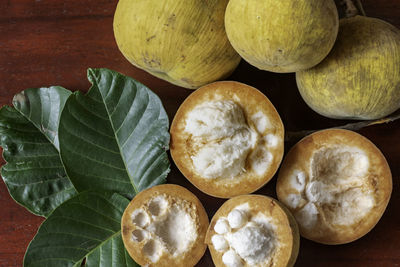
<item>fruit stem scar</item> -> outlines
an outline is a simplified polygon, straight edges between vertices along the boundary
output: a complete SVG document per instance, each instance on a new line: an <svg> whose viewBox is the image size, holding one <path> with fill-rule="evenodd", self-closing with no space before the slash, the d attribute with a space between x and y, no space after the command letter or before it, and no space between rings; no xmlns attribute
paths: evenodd
<svg viewBox="0 0 400 267"><path fill-rule="evenodd" d="M357 15L367 16L363 8L362 4L360 0L341 0L341 4L345 7L345 17L350 18L348 17L353 17Z"/></svg>

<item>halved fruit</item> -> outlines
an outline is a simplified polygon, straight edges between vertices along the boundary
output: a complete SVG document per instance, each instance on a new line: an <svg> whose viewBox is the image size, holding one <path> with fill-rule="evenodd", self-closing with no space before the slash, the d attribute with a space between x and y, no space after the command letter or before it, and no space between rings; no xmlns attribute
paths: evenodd
<svg viewBox="0 0 400 267"><path fill-rule="evenodd" d="M172 158L179 169L188 180L203 192L216 197L227 198L253 192L263 186L273 177L283 157L284 145L284 128L278 113L267 97L255 88L241 83L229 81L223 81L210 84L200 88L190 95L179 108L171 125L171 143L170 147Z"/></svg>
<svg viewBox="0 0 400 267"><path fill-rule="evenodd" d="M241 195L233 198L225 202L216 213L212 219L206 237L206 242L211 253L214 264L218 267L226 266L230 267L251 266L273 266L280 267L293 266L296 260L299 249L299 232L295 219L285 207L276 200L262 195Z"/></svg>
<svg viewBox="0 0 400 267"><path fill-rule="evenodd" d="M122 236L125 247L132 258L140 265L153 266L193 266L198 262L205 252L206 246L204 243L205 236L208 225L208 218L205 210L201 203L196 196L186 189L177 185L167 184L155 186L139 193L130 203L124 212L121 222Z"/></svg>
<svg viewBox="0 0 400 267"><path fill-rule="evenodd" d="M378 148L366 138L352 131L336 129L318 131L302 139L288 153L281 167L277 183L277 191L278 199L287 206L294 215L298 223L301 235L306 238L323 244L344 244L355 240L363 236L373 228L381 217L389 201L392 189L392 176L386 160Z"/></svg>

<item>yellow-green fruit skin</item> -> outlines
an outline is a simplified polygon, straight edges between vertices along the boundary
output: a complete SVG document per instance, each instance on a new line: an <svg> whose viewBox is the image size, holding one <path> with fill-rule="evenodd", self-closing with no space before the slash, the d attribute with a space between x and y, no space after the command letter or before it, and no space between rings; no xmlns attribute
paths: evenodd
<svg viewBox="0 0 400 267"><path fill-rule="evenodd" d="M339 22L337 9L333 0L230 0L225 15L225 26L228 37L233 47L246 61L260 69L275 72L283 73L294 72L310 68L322 61L333 47L338 32Z"/></svg>
<svg viewBox="0 0 400 267"><path fill-rule="evenodd" d="M225 32L224 25L224 16L228 0L120 0L115 11L113 28L116 41L121 52L132 64L160 78L182 87L194 89L214 81L225 78L231 74L240 62L240 57L231 46Z"/></svg>
<svg viewBox="0 0 400 267"><path fill-rule="evenodd" d="M400 30L388 23L375 18L357 16L352 18L348 18L340 20L340 28L337 42L328 57L315 67L305 71L297 72L296 77L297 83L300 93L305 101L313 110L326 117L342 119L359 119L366 120L382 118L400 108Z"/></svg>

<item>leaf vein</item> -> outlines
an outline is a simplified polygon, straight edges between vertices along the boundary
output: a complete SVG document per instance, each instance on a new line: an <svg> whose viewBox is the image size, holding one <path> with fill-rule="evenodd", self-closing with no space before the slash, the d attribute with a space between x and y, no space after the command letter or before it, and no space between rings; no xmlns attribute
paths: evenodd
<svg viewBox="0 0 400 267"><path fill-rule="evenodd" d="M94 143L86 139L81 137L82 136L77 135L73 132L71 131L67 128L66 127L66 131L70 134L78 139L79 139L86 143L97 147L101 149L102 150L115 154L119 155L119 153L115 151L109 149L100 145Z"/></svg>
<svg viewBox="0 0 400 267"><path fill-rule="evenodd" d="M107 137L111 139L115 138L114 137L105 133L101 132L100 132L96 129L94 128L90 125L86 123L85 123L77 117L74 113L70 112L70 113L74 119L82 125L89 129L94 131L99 134ZM87 110L89 109L84 108ZM104 118L101 119L105 120ZM78 100L77 102L79 103ZM67 128L66 126L65 128Z"/></svg>
<svg viewBox="0 0 400 267"><path fill-rule="evenodd" d="M73 154L75 154L87 159L94 162L98 163L98 164L106 166L112 168L112 169L123 170L125 171L125 169L121 168L118 167L113 165L107 164L103 162L97 160L88 156L86 156L82 154L80 154L72 150L68 150Z"/></svg>
<svg viewBox="0 0 400 267"><path fill-rule="evenodd" d="M111 239L112 239L116 236L120 234L120 230L118 231L111 236L107 238L107 239L102 242L97 246L93 249L91 253L89 253L79 260L83 260L86 256L87 257L93 253L96 249L102 246Z"/></svg>
<svg viewBox="0 0 400 267"><path fill-rule="evenodd" d="M61 165L56 165L58 166L46 167L40 167L28 168L14 169L10 169L6 168L5 170L8 172L13 172L24 171L35 170L52 169L60 169L64 167Z"/></svg>
<svg viewBox="0 0 400 267"><path fill-rule="evenodd" d="M114 221L119 224L121 223L120 220L116 220L115 218L111 217L108 216L103 214L89 206L87 206L81 203L82 206L94 211L105 218L107 218L113 221ZM112 205L114 207L111 203L108 204Z"/></svg>
<svg viewBox="0 0 400 267"><path fill-rule="evenodd" d="M44 182L43 181L39 181L37 182L33 182L29 183L19 184L13 182L9 183L16 186L27 186L36 184L40 184ZM68 177L66 176L62 176L64 177L59 177L52 179L45 180L48 181L53 181L58 180L65 179ZM8 184L10 180L8 178L7 180Z"/></svg>
<svg viewBox="0 0 400 267"><path fill-rule="evenodd" d="M104 104L108 117L109 121L114 133L114 137L117 143L120 153L121 159L124 164L125 168L125 171L130 179L131 184L135 192L135 194L139 193L139 192L136 186L133 182L133 178L128 171L127 165L124 159L122 152L123 152L122 149L121 144L120 146L119 141L115 131L114 126L111 119L110 114L102 94L101 95L101 90L100 92L101 97L102 95L103 106ZM96 85L99 89L98 83L99 82L95 79L97 84Z"/></svg>
<svg viewBox="0 0 400 267"><path fill-rule="evenodd" d="M48 195L46 196L34 199L35 202L36 200L36 202L43 199L49 198L53 196L58 194L63 193L68 190L74 188L72 187L68 188L62 190L64 191L59 191Z"/></svg>
<svg viewBox="0 0 400 267"><path fill-rule="evenodd" d="M141 140L140 142L135 149L131 155L132 155L129 159L127 164L129 165L131 162L135 157L137 151L141 146L142 148L143 143L146 139L149 134L150 130L148 130ZM149 125L151 126L147 129L151 129L152 127L152 125ZM155 145L153 144L152 144L153 146Z"/></svg>
<svg viewBox="0 0 400 267"><path fill-rule="evenodd" d="M116 128L116 133L118 133L123 126L128 116L127 116L131 110L134 106L135 100L138 93L138 89L136 87L135 94L133 97L133 103L132 101L131 106L128 112L125 116L124 119L118 128L117 130ZM110 117L112 117L116 110L117 110L120 103L120 101L122 98L122 93L119 99L115 109L114 110L110 115ZM134 131L136 129L136 125L135 128L131 131Z"/></svg>
<svg viewBox="0 0 400 267"><path fill-rule="evenodd" d="M141 120L148 109L149 105L147 105L146 110L142 113L138 122L132 130L130 134L123 144L122 145L122 149L125 146L130 139L134 133L138 125L140 124ZM147 128L151 128L152 123L151 125ZM121 128L122 126L124 124L121 124ZM146 103L149 104L149 102Z"/></svg>
<svg viewBox="0 0 400 267"><path fill-rule="evenodd" d="M76 234L69 232L56 232L52 231L52 232L41 233L41 238L45 238L42 236L53 235L64 235L77 237L81 237L86 239L95 241L99 242L103 242L101 241L103 240L87 236L83 234Z"/></svg>
<svg viewBox="0 0 400 267"><path fill-rule="evenodd" d="M162 150L161 152L157 157L157 158L153 160L151 164L146 168L142 176L141 174L141 177L146 177L147 174L148 176L148 173L154 168L152 168L154 165L159 164L158 160L164 156L164 152ZM141 185L142 184L142 180L145 180L143 179L142 179L139 184Z"/></svg>
<svg viewBox="0 0 400 267"><path fill-rule="evenodd" d="M80 224L84 224L90 226L94 228L96 228L109 232L114 233L114 230L99 226L87 221L79 220L73 217L63 216L58 216L54 215L53 217L52 215L52 219L58 218L68 220L73 221L78 223L78 225ZM109 218L105 216L104 216L102 217ZM99 214L101 213L95 212Z"/></svg>

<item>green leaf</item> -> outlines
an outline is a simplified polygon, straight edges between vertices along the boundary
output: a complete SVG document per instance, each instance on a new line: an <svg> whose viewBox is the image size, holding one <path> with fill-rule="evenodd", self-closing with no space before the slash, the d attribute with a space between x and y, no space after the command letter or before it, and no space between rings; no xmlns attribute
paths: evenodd
<svg viewBox="0 0 400 267"><path fill-rule="evenodd" d="M57 86L53 86L48 88L28 89L14 96L13 103L14 107L22 114L42 132L55 147L59 151L58 131L59 121L62 109L63 109L66 101L71 94L70 90Z"/></svg>
<svg viewBox="0 0 400 267"><path fill-rule="evenodd" d="M13 103L15 108L4 106L0 111L0 144L3 148L3 157L8 163L2 167L1 174L11 196L20 204L36 215L46 216L55 208L68 199L75 195L76 191L66 174L59 155L57 129L60 115L65 103L71 92L61 87L49 87L51 88L28 89L15 96Z"/></svg>
<svg viewBox="0 0 400 267"><path fill-rule="evenodd" d="M121 230L120 221L125 208L129 204L129 200L117 194L92 192L83 192L59 206L43 223L40 227L37 234L31 242L27 250L24 260L24 267L80 266L86 257L85 266L91 267L98 266L113 266L124 267L139 266L130 257L124 247L121 236Z"/></svg>
<svg viewBox="0 0 400 267"><path fill-rule="evenodd" d="M166 151L169 145L168 118L159 98L145 86L131 78L107 69L88 69L88 78L92 85L91 89L86 95L76 92L69 98L62 113L59 130L61 156L67 173L75 187L79 191L92 190L117 192L129 198L144 189L164 182L169 170L169 161Z"/></svg>

